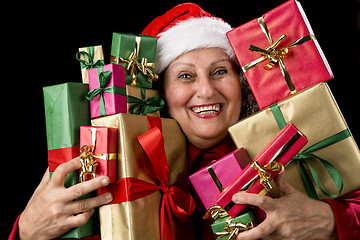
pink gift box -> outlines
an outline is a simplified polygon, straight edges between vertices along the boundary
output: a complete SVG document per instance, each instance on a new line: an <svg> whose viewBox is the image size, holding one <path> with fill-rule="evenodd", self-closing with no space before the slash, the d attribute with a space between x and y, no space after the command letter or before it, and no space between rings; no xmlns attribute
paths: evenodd
<svg viewBox="0 0 360 240"><path fill-rule="evenodd" d="M316 84L333 78L333 74L322 50L313 32L309 22L301 5L298 1L290 0L261 16L263 18L254 19L228 32L227 36L248 81L255 98L261 110L262 109L287 97L294 93ZM291 80L289 85L284 77L280 68L280 61L274 64L272 68L268 69L263 68L269 63L268 59L247 70L247 65L263 57L262 53L249 50L250 45L266 50L271 45L270 41L265 33L267 28L273 43L277 41L284 33L286 36L275 49L279 52L285 53L287 51L279 51L299 39L308 36L307 40L296 46L288 48L288 52L282 60L283 64L289 75ZM295 88L290 92L291 82ZM266 28L261 26L265 22Z"/></svg>
<svg viewBox="0 0 360 240"><path fill-rule="evenodd" d="M242 147L228 154L222 158L218 160L199 170L193 174L189 176L189 178L205 207L207 209L212 206L216 203L216 199L222 189L229 185L233 180L250 162L250 160L246 152Z"/></svg>
<svg viewBox="0 0 360 240"><path fill-rule="evenodd" d="M95 171L95 177L104 176L108 176L110 179L110 183L116 182L116 174L117 170L116 166L117 160L117 133L118 129L116 128L101 127L81 126L80 129L80 146L81 148L85 145L89 147L95 146L93 150L94 159L98 164Z"/></svg>
<svg viewBox="0 0 360 240"><path fill-rule="evenodd" d="M306 137L300 133L296 127L289 122L278 134L255 158L253 163L247 166L219 196L216 203L226 210L230 216L235 217L246 207L246 205L240 204L235 204L232 200L232 196L239 191L244 191L257 194L261 192L265 187L260 182L259 174L260 171L256 170L255 162L256 163L264 168L271 161L276 162L284 166L305 146L308 141ZM278 171L267 170L272 179L280 172Z"/></svg>
<svg viewBox="0 0 360 240"><path fill-rule="evenodd" d="M91 100L90 103L91 118L94 118L102 116L112 115L118 113L127 113L126 83L125 80L125 71L124 67L116 64L111 63L99 68L89 70L89 91L96 89L101 89L100 87L99 74L102 67L102 72L110 71L111 75L107 83L100 93ZM103 105L105 112L101 112L101 105Z"/></svg>

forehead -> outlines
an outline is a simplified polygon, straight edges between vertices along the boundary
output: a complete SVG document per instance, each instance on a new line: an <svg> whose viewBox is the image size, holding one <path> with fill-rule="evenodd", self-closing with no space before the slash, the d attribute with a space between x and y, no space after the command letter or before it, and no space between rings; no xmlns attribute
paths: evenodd
<svg viewBox="0 0 360 240"><path fill-rule="evenodd" d="M225 63L231 63L232 61L228 56L222 49L218 48L205 48L203 49L198 49L190 51L181 55L170 64L168 69L170 69L177 68L182 66L195 67L195 68L200 67L208 67L220 63L224 64Z"/></svg>

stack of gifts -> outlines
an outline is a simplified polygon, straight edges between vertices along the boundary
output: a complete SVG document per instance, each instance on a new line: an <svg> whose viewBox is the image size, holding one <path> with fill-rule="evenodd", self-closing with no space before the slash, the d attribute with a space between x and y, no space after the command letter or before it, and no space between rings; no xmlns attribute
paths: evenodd
<svg viewBox="0 0 360 240"><path fill-rule="evenodd" d="M111 64L105 64L102 46L80 48L75 58L80 62L83 83L66 83L44 88L44 95L48 149L48 161L51 173L57 166L79 156L82 166L80 170L69 174L65 183L66 187L104 175L110 177L110 186L98 190L97 194L112 192L114 199L111 203L99 208L100 232L102 239L192 239L191 222L186 220L195 208L194 200L189 193L188 170L185 137L176 121L172 119L160 118L160 109L164 106L164 102L159 96L159 91L152 89L152 84L158 77L153 71L157 39L151 36L114 33L110 58ZM97 234L99 225L93 221L94 215L84 226L75 228L66 233L62 238L81 238Z"/></svg>
<svg viewBox="0 0 360 240"><path fill-rule="evenodd" d="M227 36L261 111L240 121L229 129L230 134L239 151L246 151L250 159L250 164L240 170L236 161L225 163L223 167L227 169L233 169L236 174L223 172L215 173L215 167L202 169L190 176L190 180L208 211L204 218L213 218L215 225L222 221L222 227L213 231L218 238L220 232L226 232L229 227L228 219L219 217L219 214L235 219L249 212L249 207L232 203L232 196L239 191L257 194L269 194L273 197L280 197L279 193L272 179L285 168L285 176L291 185L315 199L335 198L360 188L360 183L354 178L360 169L360 153L358 147L332 94L329 87L325 82L333 77L330 67L311 28L310 24L299 2L294 0L290 0L263 15L228 32ZM208 187L221 186L218 190L205 191L197 186L203 178ZM236 234L228 231L226 239L234 239ZM224 178L228 177L226 185L217 184ZM239 231L247 230L239 226ZM221 165L221 159L216 164Z"/></svg>
<svg viewBox="0 0 360 240"><path fill-rule="evenodd" d="M80 63L83 83L66 83L44 88L44 94L49 168L52 173L59 164L80 156L83 168L68 175L65 183L66 187L104 175L109 176L111 184L98 190L97 194L111 192L115 198L111 203L99 208L101 239L193 239L191 222L186 220L195 208L194 200L189 193L189 178L207 211L203 219L212 219L212 229L217 239L235 239L240 232L256 227L253 207L232 203L232 196L240 191L256 194L268 194L277 198L279 194L272 180L285 169L285 176L292 185L315 199L334 198L360 188L360 183L355 178L360 170L360 151L326 82L334 76L299 2L290 0L271 11L228 32L227 36L259 106L261 111L237 123L229 128L230 135L238 149L194 173L189 177L186 149L186 139L177 122L173 119L160 118L160 109L165 105L157 90L153 90L153 82L159 78L154 72L157 39L149 36L118 33L113 34L110 63L105 64L102 46L81 47L76 57ZM71 230L62 237L68 238L81 238L96 234L97 225L90 219L86 225Z"/></svg>

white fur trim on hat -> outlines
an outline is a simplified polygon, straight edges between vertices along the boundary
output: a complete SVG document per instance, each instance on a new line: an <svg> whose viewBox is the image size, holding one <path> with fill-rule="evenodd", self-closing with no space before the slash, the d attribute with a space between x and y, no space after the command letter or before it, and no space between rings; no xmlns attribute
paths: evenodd
<svg viewBox="0 0 360 240"><path fill-rule="evenodd" d="M235 55L225 34L233 28L227 23L220 19L208 17L201 17L199 18L191 18L180 22L164 32L160 33L158 37L155 69L155 73L159 74L165 70L170 64L173 61L182 54L196 49L217 47L223 49L226 54L232 59L235 60Z"/></svg>

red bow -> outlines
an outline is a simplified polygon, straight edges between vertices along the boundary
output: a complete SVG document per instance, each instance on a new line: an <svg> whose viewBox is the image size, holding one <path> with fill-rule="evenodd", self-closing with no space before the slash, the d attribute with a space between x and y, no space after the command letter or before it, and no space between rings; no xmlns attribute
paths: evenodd
<svg viewBox="0 0 360 240"><path fill-rule="evenodd" d="M160 217L160 227L161 239L166 240L174 240L174 234L171 215L172 213L181 221L185 221L190 214L194 211L195 207L194 201L190 194L185 192L176 186L168 186L168 177L169 171L165 152L163 135L158 127L154 127L147 132L137 138L152 164L156 177L161 183L157 185L135 178L124 178L105 188L102 188L99 194L106 192L118 193L120 194L114 194L114 200L110 203L117 203L135 200L151 194L157 191L160 191L164 194L161 200Z"/></svg>

